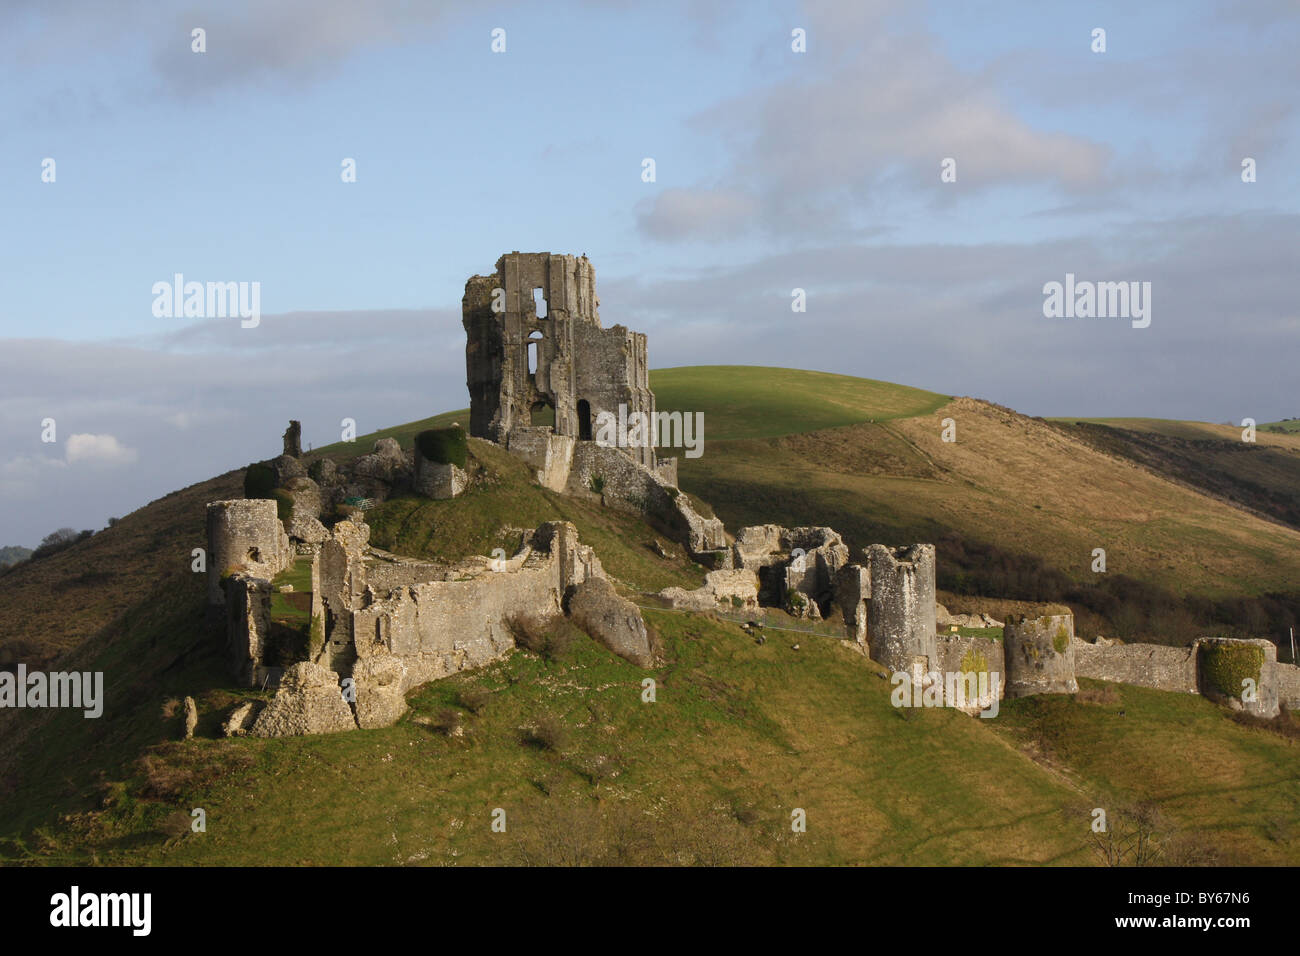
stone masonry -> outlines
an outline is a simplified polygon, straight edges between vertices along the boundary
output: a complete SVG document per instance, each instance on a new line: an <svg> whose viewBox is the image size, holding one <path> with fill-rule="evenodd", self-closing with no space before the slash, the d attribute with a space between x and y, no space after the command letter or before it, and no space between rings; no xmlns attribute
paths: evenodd
<svg viewBox="0 0 1300 956"><path fill-rule="evenodd" d="M469 278L463 301L463 322L467 337L467 383L471 398L471 435L507 445L510 434L518 428L544 427L557 435L590 442L601 411L617 416L622 404L628 413L655 413L654 396L649 388L646 336L619 325L603 329L597 309L594 269L586 257L515 252L499 257L494 274ZM626 448L626 453L647 467L655 467L654 447ZM534 416L552 414L553 425L534 426Z"/></svg>
<svg viewBox="0 0 1300 956"><path fill-rule="evenodd" d="M906 549L893 549L875 543L866 549L871 591L867 633L872 658L894 672L910 671L915 657L923 657L932 662L937 661L934 578L935 570L935 550L932 544L918 544Z"/></svg>
<svg viewBox="0 0 1300 956"><path fill-rule="evenodd" d="M1006 674L1005 696L1011 698L1044 693L1075 693L1078 689L1074 665L1074 638L1073 615L1065 608L1059 613L1045 613L1040 616L1006 620L1003 637Z"/></svg>
<svg viewBox="0 0 1300 956"><path fill-rule="evenodd" d="M209 546L207 561L208 604L219 607L226 602L221 580L231 574L241 572L269 580L289 565L294 553L287 534L278 517L276 501L267 499L241 499L209 503L207 509L207 534Z"/></svg>

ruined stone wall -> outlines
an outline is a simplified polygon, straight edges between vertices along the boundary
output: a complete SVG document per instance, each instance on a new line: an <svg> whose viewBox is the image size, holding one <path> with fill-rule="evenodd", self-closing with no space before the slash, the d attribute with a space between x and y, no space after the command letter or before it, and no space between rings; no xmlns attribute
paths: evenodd
<svg viewBox="0 0 1300 956"><path fill-rule="evenodd" d="M209 503L207 509L207 533L208 543L207 566L208 604L214 606L223 605L225 598L221 581L227 574L242 573L270 579L288 567L295 555L277 513L277 502L269 499L239 499Z"/></svg>
<svg viewBox="0 0 1300 956"><path fill-rule="evenodd" d="M263 653L270 634L270 602L272 587L270 580L249 574L240 573L229 576L222 582L226 612L227 657L230 670L240 684L256 687L271 675L262 664Z"/></svg>
<svg viewBox="0 0 1300 956"><path fill-rule="evenodd" d="M554 434L549 428L539 427L517 427L508 434L506 446L509 451L521 458L535 470L537 481L544 487L557 492L564 492L568 483L574 453L575 441L572 437Z"/></svg>
<svg viewBox="0 0 1300 956"><path fill-rule="evenodd" d="M755 571L739 569L709 571L706 575L704 585L691 591L677 586L665 589L658 593L672 608L705 611L715 610L720 606L725 610L740 610L753 611L759 608L759 581Z"/></svg>
<svg viewBox="0 0 1300 956"><path fill-rule="evenodd" d="M937 662L932 667L943 675L945 689L944 702L969 714L988 709L994 700L1005 697L1005 667L1003 642L991 638L980 636L963 636L955 634L938 634L937 639ZM963 675L967 673L976 673L975 694L971 694L971 685L964 679L950 679L949 675ZM982 671L988 675L986 681L978 675ZM957 694L951 694L955 686Z"/></svg>
<svg viewBox="0 0 1300 956"><path fill-rule="evenodd" d="M585 257L515 252L499 258L494 275L470 277L462 304L466 336L467 385L471 396L471 435L504 444L515 429L532 427L532 409L546 405L555 410L554 434L578 440L593 440L601 412L618 416L621 404L626 414L643 413L653 416L656 404L648 385L647 338L620 325L605 329L600 324L593 266ZM654 448L647 444L622 450L630 457L652 469L656 465ZM534 290L539 290L546 304L545 315L539 315ZM530 342L534 342L535 371L529 372Z"/></svg>
<svg viewBox="0 0 1300 956"><path fill-rule="evenodd" d="M364 556L369 536L369 526L344 520L337 522L330 535L321 546L318 559L321 600L325 613L326 643L321 663L337 671L347 673L354 658L352 624L352 611L362 606L367 597L367 571Z"/></svg>
<svg viewBox="0 0 1300 956"><path fill-rule="evenodd" d="M633 414L645 414L651 429L654 423L655 399L648 385L648 360L647 339L644 334L630 331L621 325L606 329L584 324L574 330L575 399L588 402L593 439L602 413L607 413L615 421L620 420L620 405L625 406L624 417L630 421ZM652 435L645 440L622 451L647 468L655 469L656 458Z"/></svg>
<svg viewBox="0 0 1300 956"><path fill-rule="evenodd" d="M1282 663L1275 663L1274 669L1280 705L1292 710L1300 710L1300 666Z"/></svg>
<svg viewBox="0 0 1300 956"><path fill-rule="evenodd" d="M1073 644L1075 676L1118 682L1168 691L1198 694L1198 685L1195 647L1175 647L1146 644L1103 645L1088 643L1076 638Z"/></svg>
<svg viewBox="0 0 1300 956"><path fill-rule="evenodd" d="M414 472L413 489L417 494L437 500L446 500L459 495L464 489L468 481L468 474L454 464L435 462L425 458L416 448L414 452Z"/></svg>
<svg viewBox="0 0 1300 956"><path fill-rule="evenodd" d="M1006 683L1005 696L1011 698L1044 693L1076 693L1078 688L1075 672L1073 614L1067 611L1014 620L1009 617L1004 626L1003 639Z"/></svg>
<svg viewBox="0 0 1300 956"><path fill-rule="evenodd" d="M893 672L909 671L914 657L922 656L933 662L937 657L935 609L935 550L933 545L917 544L905 549L893 549L874 543L867 550L871 592L867 637L872 658Z"/></svg>
<svg viewBox="0 0 1300 956"><path fill-rule="evenodd" d="M865 648L868 644L868 634L871 592L870 574L867 568L861 565L851 564L842 568L837 572L834 583L834 599L842 614L846 629L846 636Z"/></svg>
<svg viewBox="0 0 1300 956"><path fill-rule="evenodd" d="M731 552L722 522L716 518L705 518L694 511L685 495L675 488L664 483L657 473L632 460L617 449L592 442L578 442L575 447L566 492L575 495L594 494L597 485L605 503L645 517L653 525L685 546L693 557L717 569L731 567Z"/></svg>
<svg viewBox="0 0 1300 956"><path fill-rule="evenodd" d="M576 527L564 521L541 525L521 551L499 566L481 558L452 569L444 579L400 587L351 611L350 627L357 660L352 672L356 687L358 721L362 727L387 725L404 707L404 692L418 685L496 660L516 646L508 624L514 616L543 617L562 615L564 594L589 578L605 576L594 551L578 542Z"/></svg>

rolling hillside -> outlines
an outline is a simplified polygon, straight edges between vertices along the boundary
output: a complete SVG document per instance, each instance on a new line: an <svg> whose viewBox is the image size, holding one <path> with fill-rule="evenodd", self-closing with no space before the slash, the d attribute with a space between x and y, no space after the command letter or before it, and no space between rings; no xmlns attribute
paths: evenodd
<svg viewBox="0 0 1300 956"><path fill-rule="evenodd" d="M1205 699L1097 684L1077 699L1007 701L998 719L894 709L878 667L829 638L774 639L759 647L732 625L706 615L646 611L664 657L654 704L641 702L642 671L604 653L582 634L567 633L548 657L521 651L489 668L430 685L411 696L412 712L393 728L323 737L262 741L215 739L223 713L253 692L229 686L219 642L203 625L203 581L189 570L189 550L201 543L205 502L241 494L238 471L163 497L65 552L12 569L0 579L0 652L31 663L59 657L60 667L105 671L109 700L99 721L66 712L0 712L0 861L193 864L322 863L1092 863L1088 809L1155 802L1168 862L1300 863L1300 793L1294 721L1286 717L1271 730L1238 721ZM1178 628L1195 631L1200 610L1265 606L1264 592L1293 590L1300 570L1300 530L1243 510L1075 432L983 402L822 373L719 367L652 372L660 409L705 412L705 456L680 462L682 488L710 502L732 531L744 523L831 524L854 546L936 540L945 600L1027 597L1049 585L1120 602L1081 610L1081 623L1141 630L1149 619L1122 617L1154 593L1207 602L1169 605ZM543 491L511 456L475 440L472 450L493 479L452 503L397 498L370 513L375 544L401 552L445 556L489 549L503 525L524 527L555 516L574 521L626 593L698 583L703 571L680 556L655 553L656 532L628 516ZM313 452L341 457L367 452L377 436L394 435L408 448L419 429L465 418L462 409ZM200 740L182 746L177 700L189 693L200 702ZM1108 583L1091 583L1092 548L1107 548ZM490 833L490 812L507 809L510 837ZM189 834L188 810L207 810L208 833ZM808 833L791 834L790 812L807 811ZM957 442L941 440L943 419L955 420Z"/></svg>

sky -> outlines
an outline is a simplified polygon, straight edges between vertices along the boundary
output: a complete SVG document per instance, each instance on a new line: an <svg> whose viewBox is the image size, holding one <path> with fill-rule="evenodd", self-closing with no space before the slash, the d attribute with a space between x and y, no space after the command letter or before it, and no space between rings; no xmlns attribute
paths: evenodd
<svg viewBox="0 0 1300 956"><path fill-rule="evenodd" d="M0 23L0 544L33 546L56 527L95 528L177 488L276 454L288 419L302 420L304 444L337 442L344 417L362 433L468 405L459 304L466 280L511 250L587 254L595 266L603 320L648 333L651 366L742 364L817 369L979 397L1039 416L1144 416L1240 422L1299 416L1300 234L1300 1L1048 2L829 0L822 2L416 2L412 0L4 0ZM1150 291L1150 323L1044 315L1045 284L1134 281ZM258 283L261 319L253 327L236 316L159 314L155 284L182 281Z"/></svg>

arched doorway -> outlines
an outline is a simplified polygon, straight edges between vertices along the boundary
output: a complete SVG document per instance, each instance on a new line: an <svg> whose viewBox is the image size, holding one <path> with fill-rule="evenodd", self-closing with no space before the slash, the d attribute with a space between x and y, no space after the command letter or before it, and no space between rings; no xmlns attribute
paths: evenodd
<svg viewBox="0 0 1300 956"><path fill-rule="evenodd" d="M578 400L577 409L579 432L579 439L583 441L588 441L592 440L590 404L586 399Z"/></svg>

